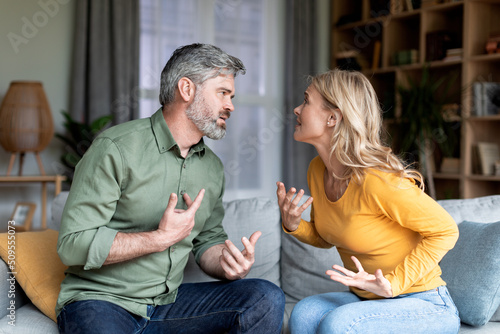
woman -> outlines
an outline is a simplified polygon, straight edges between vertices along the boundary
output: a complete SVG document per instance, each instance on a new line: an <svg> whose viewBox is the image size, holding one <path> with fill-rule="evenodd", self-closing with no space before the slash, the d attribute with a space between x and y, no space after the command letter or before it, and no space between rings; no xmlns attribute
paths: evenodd
<svg viewBox="0 0 500 334"><path fill-rule="evenodd" d="M278 182L277 195L285 231L303 242L322 248L337 247L345 267L335 265L325 273L332 279L349 287L351 292L335 292L311 296L299 302L291 313L290 326L292 333L386 333L390 332L421 333L457 333L460 325L457 310L440 275L441 271L438 263L458 240L458 228L452 217L423 191L423 180L421 174L405 167L389 148L381 143L380 134L382 127L381 112L376 94L367 78L360 73L336 69L313 77L305 93L304 103L293 110L298 119L294 134L294 140L314 145L319 155L311 161L308 172L308 183L311 196L303 205L298 204L304 193L302 189L294 196L297 190L292 188L287 192L284 183ZM311 222L301 220L301 214L311 203Z"/></svg>

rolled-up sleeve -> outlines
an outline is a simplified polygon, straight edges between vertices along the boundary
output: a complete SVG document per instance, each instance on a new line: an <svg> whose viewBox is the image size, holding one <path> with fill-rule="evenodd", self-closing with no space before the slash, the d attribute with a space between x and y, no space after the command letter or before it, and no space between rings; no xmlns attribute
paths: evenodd
<svg viewBox="0 0 500 334"><path fill-rule="evenodd" d="M98 137L94 142L77 166L68 198L63 213L57 248L59 256L64 264L70 266L82 266L87 270L101 268L108 255L117 232L107 226L115 213L116 205L121 193L121 187L124 174L122 157L119 150L111 139Z"/></svg>

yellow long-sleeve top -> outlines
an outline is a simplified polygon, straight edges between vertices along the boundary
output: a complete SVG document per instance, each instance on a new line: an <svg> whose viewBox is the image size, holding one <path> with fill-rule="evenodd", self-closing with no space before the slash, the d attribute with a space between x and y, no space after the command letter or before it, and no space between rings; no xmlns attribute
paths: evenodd
<svg viewBox="0 0 500 334"><path fill-rule="evenodd" d="M452 217L436 202L418 188L413 179L403 179L394 174L370 170L361 184L351 181L342 197L334 203L327 198L324 187L324 179L325 165L319 156L311 161L308 172L308 183L313 201L310 221L301 220L298 229L290 233L301 241L317 247L326 248L336 246L346 269L358 272L350 256L357 257L366 272L373 274L379 267L392 285L393 297L402 294L429 290L446 284L441 277L441 270L438 263L448 251L453 248L458 238L458 228ZM381 297L369 292L351 287L352 292L363 298L373 299ZM328 267L332 264L324 264Z"/></svg>

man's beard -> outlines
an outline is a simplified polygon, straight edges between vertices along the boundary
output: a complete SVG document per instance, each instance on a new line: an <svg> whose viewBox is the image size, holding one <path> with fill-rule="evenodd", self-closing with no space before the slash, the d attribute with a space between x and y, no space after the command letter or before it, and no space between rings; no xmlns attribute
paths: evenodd
<svg viewBox="0 0 500 334"><path fill-rule="evenodd" d="M226 132L226 128L225 124L221 125L216 124L219 117L215 118L212 118L212 113L209 107L203 97L200 91L199 93L196 93L193 101L186 111L187 116L196 126L203 134L203 135L215 140L221 139L225 136ZM219 113L219 116L226 115L228 120L230 113L226 111Z"/></svg>

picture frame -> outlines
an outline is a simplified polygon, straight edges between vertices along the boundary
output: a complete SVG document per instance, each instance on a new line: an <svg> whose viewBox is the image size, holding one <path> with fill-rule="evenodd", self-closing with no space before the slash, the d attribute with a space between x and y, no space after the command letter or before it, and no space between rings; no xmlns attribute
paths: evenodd
<svg viewBox="0 0 500 334"><path fill-rule="evenodd" d="M27 231L31 229L31 225L32 221L36 208L36 204L31 202L18 202L15 207L10 219L10 220L15 222L15 227L16 231Z"/></svg>

